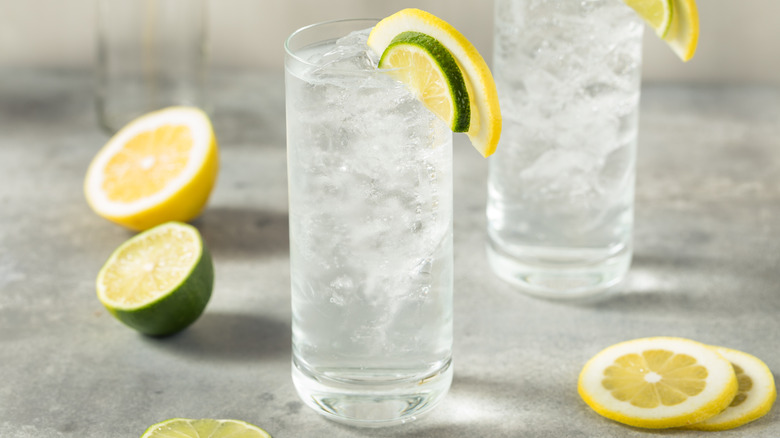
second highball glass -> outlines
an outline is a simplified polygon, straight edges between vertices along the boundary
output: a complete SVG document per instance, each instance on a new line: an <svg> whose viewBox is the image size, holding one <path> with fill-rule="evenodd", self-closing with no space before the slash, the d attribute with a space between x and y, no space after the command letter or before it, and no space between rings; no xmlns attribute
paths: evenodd
<svg viewBox="0 0 780 438"><path fill-rule="evenodd" d="M567 299L597 294L613 287L625 277L631 262L638 113L639 109L643 22L622 0L495 0L494 75L501 100L504 123L501 142L495 155L490 158L487 213L489 262L498 276L520 287L525 292L547 298Z"/></svg>

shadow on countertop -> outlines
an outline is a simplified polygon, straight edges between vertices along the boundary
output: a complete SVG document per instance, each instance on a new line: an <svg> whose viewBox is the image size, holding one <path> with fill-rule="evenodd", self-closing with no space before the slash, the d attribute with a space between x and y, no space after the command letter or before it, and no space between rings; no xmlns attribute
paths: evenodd
<svg viewBox="0 0 780 438"><path fill-rule="evenodd" d="M256 256L268 256L289 253L289 231L288 216L286 212L265 211L240 207L210 207L198 218L191 223L201 231L204 240L215 257L240 258Z"/></svg>
<svg viewBox="0 0 780 438"><path fill-rule="evenodd" d="M153 347L179 355L196 357L200 359L212 361L229 361L246 362L291 355L290 337L291 329L290 324L270 317L244 313L212 312L207 310L194 324L180 333L169 337L157 338L144 336L144 341Z"/></svg>

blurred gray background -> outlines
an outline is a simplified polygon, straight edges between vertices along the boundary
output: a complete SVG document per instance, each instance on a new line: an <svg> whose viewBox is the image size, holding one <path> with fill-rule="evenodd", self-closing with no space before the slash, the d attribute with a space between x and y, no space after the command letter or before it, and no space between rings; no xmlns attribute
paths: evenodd
<svg viewBox="0 0 780 438"><path fill-rule="evenodd" d="M417 7L433 13L450 22L472 41L490 63L492 56L492 40L493 4L490 0L209 0L209 25L212 68L257 71L282 71L283 53L282 44L287 35L299 27L319 21L342 18L381 18L405 7ZM780 83L780 26L776 25L780 12L780 3L776 0L698 0L701 30L698 52L693 60L683 65L651 31L645 33L644 81ZM93 65L94 53L96 0L0 0L0 67L36 67L58 69L88 69Z"/></svg>

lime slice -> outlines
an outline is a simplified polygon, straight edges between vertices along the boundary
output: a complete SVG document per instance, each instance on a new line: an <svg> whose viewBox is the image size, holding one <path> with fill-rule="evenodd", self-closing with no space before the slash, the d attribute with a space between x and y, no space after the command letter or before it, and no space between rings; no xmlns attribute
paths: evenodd
<svg viewBox="0 0 780 438"><path fill-rule="evenodd" d="M218 150L216 138L209 118L202 110L190 107L172 107L149 113L132 121L111 138L90 163L85 179L84 187L85 195L90 206L98 215L134 230L144 230L169 221L188 221L198 215L204 207L214 186L218 171Z"/></svg>
<svg viewBox="0 0 780 438"><path fill-rule="evenodd" d="M663 38L667 34L672 22L673 9L672 4L672 0L623 0L626 4L636 11L655 32L659 37Z"/></svg>
<svg viewBox="0 0 780 438"><path fill-rule="evenodd" d="M734 428L755 420L769 412L777 396L773 374L764 362L754 356L735 350L719 347L713 347L717 352L730 361L735 371L738 383L738 391L731 403L725 410L713 417L687 427L691 429L702 430L725 430Z"/></svg>
<svg viewBox="0 0 780 438"><path fill-rule="evenodd" d="M688 61L693 57L697 47L699 32L699 20L697 6L694 0L672 0L673 9L672 16L672 20L669 30L663 38L676 54L684 61Z"/></svg>
<svg viewBox="0 0 780 438"><path fill-rule="evenodd" d="M270 438L272 436L262 429L252 424L237 420L197 419L174 418L166 420L151 426L145 431L141 438Z"/></svg>
<svg viewBox="0 0 780 438"><path fill-rule="evenodd" d="M379 62L379 68L390 69L389 73L398 80L408 85L416 95L431 111L448 124L453 132L464 132L468 130L470 122L470 106L468 93L463 76L454 58L440 42L430 36L417 32L404 32L394 37L390 44L384 51Z"/></svg>
<svg viewBox="0 0 780 438"><path fill-rule="evenodd" d="M209 300L212 292L214 276L212 260L197 229L187 224L170 222L148 230L129 239L113 252L100 271L97 278L97 296L108 311L123 323L145 334L159 336L172 334L185 328L199 317Z"/></svg>
<svg viewBox="0 0 780 438"><path fill-rule="evenodd" d="M599 414L616 421L633 426L649 428L667 428L684 426L699 422L718 414L730 404L737 391L737 378L730 362L708 346L688 339L665 337L654 337L633 340L616 344L600 352L587 362L579 377L578 390L584 401Z"/></svg>
<svg viewBox="0 0 780 438"><path fill-rule="evenodd" d="M487 64L477 50L464 36L448 23L425 11L410 8L402 10L382 20L372 29L367 42L369 47L378 54L383 54L398 35L408 32L414 32L426 35L438 41L453 57L462 74L468 93L470 108L470 118L467 134L473 146L484 156L489 156L495 151L500 135L502 122L496 86ZM430 61L426 60L420 68L426 69ZM411 68L417 68L416 64Z"/></svg>

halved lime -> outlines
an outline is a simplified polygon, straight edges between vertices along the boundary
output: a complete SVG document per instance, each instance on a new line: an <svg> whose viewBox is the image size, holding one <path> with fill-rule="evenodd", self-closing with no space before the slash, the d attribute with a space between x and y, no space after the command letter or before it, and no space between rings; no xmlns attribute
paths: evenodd
<svg viewBox="0 0 780 438"><path fill-rule="evenodd" d="M469 96L463 76L454 58L441 43L432 37L418 32L402 32L393 39L382 55L379 64L380 68L389 69L392 76L410 87L421 101L435 114L449 125L454 133L468 131L470 123L470 109Z"/></svg>
<svg viewBox="0 0 780 438"><path fill-rule="evenodd" d="M125 324L145 334L159 336L175 333L187 327L199 317L210 299L214 280L214 272L211 257L197 229L184 223L169 222L148 230L129 239L113 252L100 271L97 278L97 296L109 312Z"/></svg>
<svg viewBox="0 0 780 438"><path fill-rule="evenodd" d="M148 428L140 438L271 438L271 435L262 429L252 424L237 420L197 419L175 418L160 422Z"/></svg>

